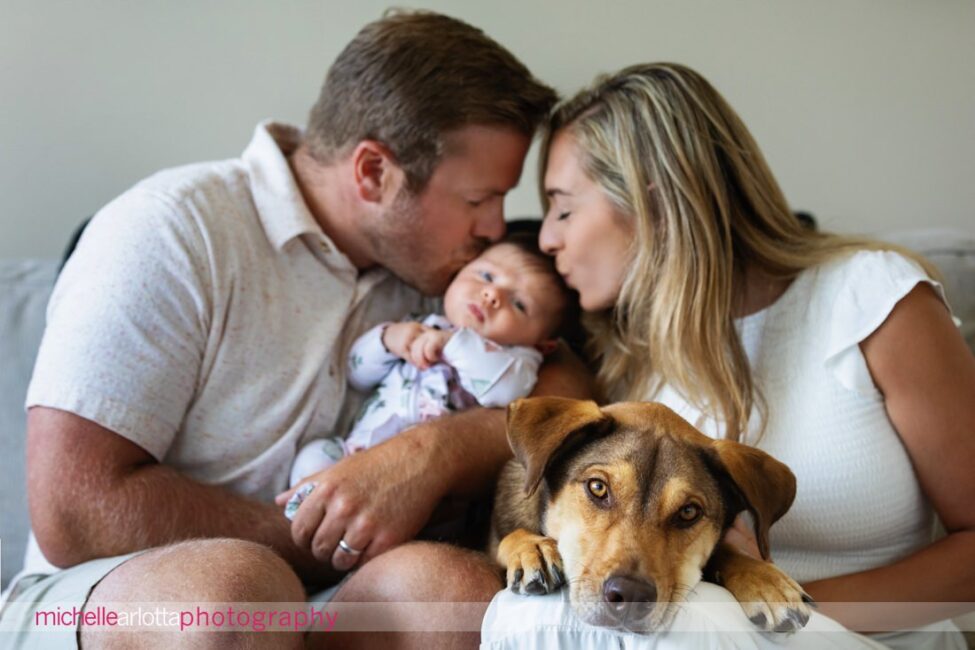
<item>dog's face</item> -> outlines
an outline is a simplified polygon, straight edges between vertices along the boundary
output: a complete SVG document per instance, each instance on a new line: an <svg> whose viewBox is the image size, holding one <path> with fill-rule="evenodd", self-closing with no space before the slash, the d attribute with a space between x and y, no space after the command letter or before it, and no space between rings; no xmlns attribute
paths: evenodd
<svg viewBox="0 0 975 650"><path fill-rule="evenodd" d="M518 401L509 410L509 439L526 472L527 490L543 489L545 508L542 520L544 534L557 540L569 586L571 603L578 616L590 624L642 631L666 625L689 590L697 584L715 547L738 512L748 509L754 515L759 546L767 556L767 527L787 510L794 495L794 479L787 468L762 452L731 442L710 440L662 404L620 403L601 409L591 402L543 398Z"/></svg>

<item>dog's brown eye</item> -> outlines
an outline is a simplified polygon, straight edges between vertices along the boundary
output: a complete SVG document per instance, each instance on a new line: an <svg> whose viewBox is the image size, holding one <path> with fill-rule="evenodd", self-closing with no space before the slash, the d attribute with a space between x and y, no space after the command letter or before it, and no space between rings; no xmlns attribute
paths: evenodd
<svg viewBox="0 0 975 650"><path fill-rule="evenodd" d="M702 508L696 504L692 503L688 503L681 507L677 512L675 518L675 523L679 526L688 526L696 522L702 516L703 512Z"/></svg>
<svg viewBox="0 0 975 650"><path fill-rule="evenodd" d="M608 494L608 488L605 483L597 479L588 480L587 488L592 496L598 499L604 499Z"/></svg>

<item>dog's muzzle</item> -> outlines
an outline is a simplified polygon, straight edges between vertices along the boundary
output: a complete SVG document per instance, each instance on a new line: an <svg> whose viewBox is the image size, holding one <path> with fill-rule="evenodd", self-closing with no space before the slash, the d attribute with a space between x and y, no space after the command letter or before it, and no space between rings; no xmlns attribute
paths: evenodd
<svg viewBox="0 0 975 650"><path fill-rule="evenodd" d="M603 599L605 612L616 622L625 626L640 623L650 615L656 605L657 593L656 586L648 581L627 576L618 575L608 578L603 585Z"/></svg>

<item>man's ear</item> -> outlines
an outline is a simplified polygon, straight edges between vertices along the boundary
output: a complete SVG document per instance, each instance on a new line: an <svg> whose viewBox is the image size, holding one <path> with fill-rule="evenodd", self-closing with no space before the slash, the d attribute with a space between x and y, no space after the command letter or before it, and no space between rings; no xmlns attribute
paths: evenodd
<svg viewBox="0 0 975 650"><path fill-rule="evenodd" d="M729 440L714 440L713 447L721 463L745 502L747 508L754 518L754 529L760 552L764 559L769 559L769 545L768 536L770 526L787 512L793 502L796 491L796 478L788 467L768 454L755 448Z"/></svg>
<svg viewBox="0 0 975 650"><path fill-rule="evenodd" d="M551 354L558 349L558 340L554 339L549 339L539 342L535 347L542 355L546 356Z"/></svg>
<svg viewBox="0 0 975 650"><path fill-rule="evenodd" d="M355 182L358 195L363 201L374 203L381 203L388 197L395 196L403 177L402 169L398 165L391 151L383 143L373 140L364 140L359 142L353 150L351 157Z"/></svg>
<svg viewBox="0 0 975 650"><path fill-rule="evenodd" d="M608 422L609 418L599 408L595 402L555 397L540 397L516 400L507 407L507 432L509 443L517 460L525 467L526 479L525 490L529 496L537 490L546 469L556 452L569 438L598 423Z"/></svg>

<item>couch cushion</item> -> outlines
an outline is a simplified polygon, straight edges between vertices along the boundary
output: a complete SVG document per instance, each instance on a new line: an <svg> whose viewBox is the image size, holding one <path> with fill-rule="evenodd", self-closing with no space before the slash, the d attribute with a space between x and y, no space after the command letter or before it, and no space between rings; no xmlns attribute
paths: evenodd
<svg viewBox="0 0 975 650"><path fill-rule="evenodd" d="M55 280L58 260L0 260L0 475L2 482L0 489L0 539L2 543L2 572L0 584L5 589L14 574L21 569L29 526L27 511L25 481L25 419L24 404L27 387L44 326L46 305Z"/></svg>

